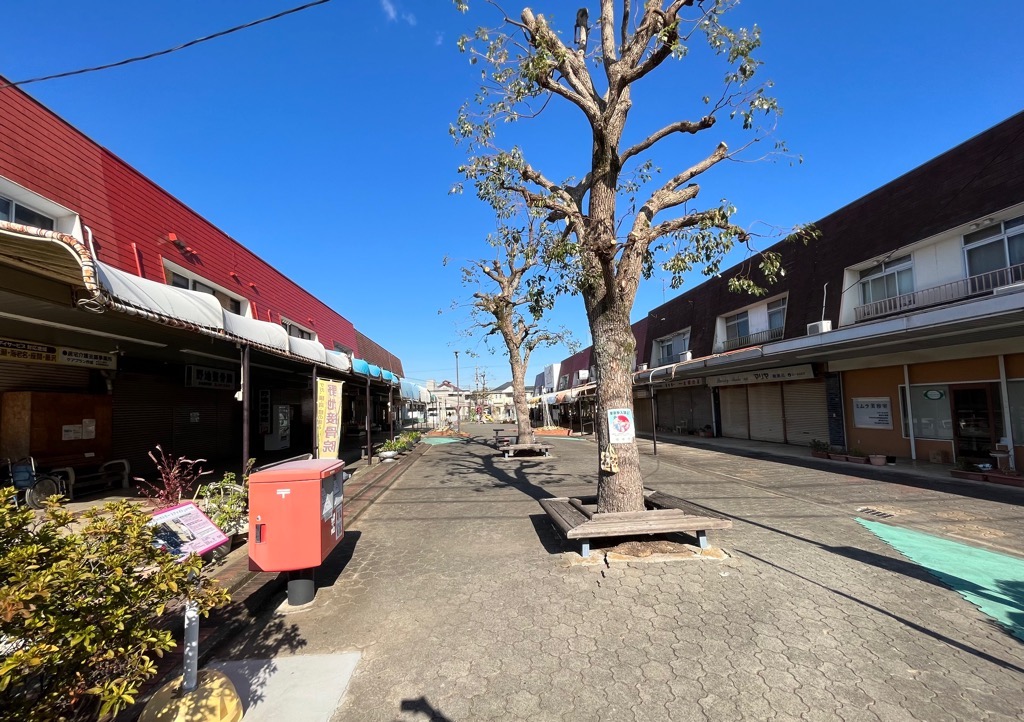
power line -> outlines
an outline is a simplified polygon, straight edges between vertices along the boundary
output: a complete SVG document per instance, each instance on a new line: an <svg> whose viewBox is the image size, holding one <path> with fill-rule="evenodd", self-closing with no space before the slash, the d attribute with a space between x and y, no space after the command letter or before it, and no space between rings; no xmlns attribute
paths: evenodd
<svg viewBox="0 0 1024 722"><path fill-rule="evenodd" d="M0 85L0 89L84 74L117 67L166 55L215 39L296 13L332 1L330 0L315 0L304 5L292 8L267 17L256 20L202 37L171 48L103 65L70 71L13 82Z"/></svg>

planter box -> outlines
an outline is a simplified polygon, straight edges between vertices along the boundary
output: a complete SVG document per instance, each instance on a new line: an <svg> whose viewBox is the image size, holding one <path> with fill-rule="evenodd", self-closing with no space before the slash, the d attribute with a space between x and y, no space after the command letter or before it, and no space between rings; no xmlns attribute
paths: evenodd
<svg viewBox="0 0 1024 722"><path fill-rule="evenodd" d="M833 460L844 461L848 460L845 454L830 452L827 455L829 459Z"/></svg>
<svg viewBox="0 0 1024 722"><path fill-rule="evenodd" d="M865 456L853 456L847 455L846 458L848 462L860 464L865 464L869 463L869 458Z"/></svg>
<svg viewBox="0 0 1024 722"><path fill-rule="evenodd" d="M812 449L811 455L815 458L821 458L826 459L830 457L830 453L823 451L813 451Z"/></svg>
<svg viewBox="0 0 1024 722"><path fill-rule="evenodd" d="M986 476L983 472L954 469L950 470L950 474L955 478L978 481L986 481Z"/></svg>

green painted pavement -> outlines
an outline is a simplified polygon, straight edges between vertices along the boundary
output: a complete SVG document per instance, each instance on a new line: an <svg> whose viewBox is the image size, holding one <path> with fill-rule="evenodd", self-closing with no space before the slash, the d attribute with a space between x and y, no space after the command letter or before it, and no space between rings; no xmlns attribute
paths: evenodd
<svg viewBox="0 0 1024 722"><path fill-rule="evenodd" d="M429 445L439 445L453 443L464 442L466 439L446 437L427 437L420 440Z"/></svg>
<svg viewBox="0 0 1024 722"><path fill-rule="evenodd" d="M1024 560L905 528L857 518L858 522L875 535L957 592L987 615L998 621L1020 639L1024 641Z"/></svg>

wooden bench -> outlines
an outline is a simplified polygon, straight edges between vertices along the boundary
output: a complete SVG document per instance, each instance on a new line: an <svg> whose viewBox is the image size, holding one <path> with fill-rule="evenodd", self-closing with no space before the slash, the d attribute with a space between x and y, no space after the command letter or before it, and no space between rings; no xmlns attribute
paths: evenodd
<svg viewBox="0 0 1024 722"><path fill-rule="evenodd" d="M520 451L531 451L539 453L548 458L551 447L550 445L535 443L511 443L500 447L503 457L507 459L510 458Z"/></svg>
<svg viewBox="0 0 1024 722"><path fill-rule="evenodd" d="M695 536L700 549L708 549L707 530L732 528L732 521L675 496L645 489L646 511L615 513L597 513L596 496L566 498L549 498L540 500L541 505L557 527L570 539L578 539L581 544L581 557L589 556L591 538L676 533L687 533Z"/></svg>
<svg viewBox="0 0 1024 722"><path fill-rule="evenodd" d="M518 430L494 429L494 439L496 447L501 448L505 445L518 442Z"/></svg>

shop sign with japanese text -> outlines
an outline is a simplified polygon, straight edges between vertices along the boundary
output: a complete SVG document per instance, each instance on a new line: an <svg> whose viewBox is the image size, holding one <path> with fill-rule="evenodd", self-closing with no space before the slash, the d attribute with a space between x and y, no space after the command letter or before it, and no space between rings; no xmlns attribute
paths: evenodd
<svg viewBox="0 0 1024 722"><path fill-rule="evenodd" d="M235 388L235 372L231 370L219 369L193 365L189 365L187 369L186 386L190 387L225 390L231 390Z"/></svg>
<svg viewBox="0 0 1024 722"><path fill-rule="evenodd" d="M802 365L727 374L723 374L707 377L706 381L709 386L728 386L803 380L814 378L813 367L810 363Z"/></svg>
<svg viewBox="0 0 1024 722"><path fill-rule="evenodd" d="M891 399L887 397L856 397L852 399L854 410L854 427L861 428L893 429L891 406Z"/></svg>
<svg viewBox="0 0 1024 722"><path fill-rule="evenodd" d="M316 413L317 457L324 459L334 459L338 458L342 425L342 392L343 382L317 378Z"/></svg>
<svg viewBox="0 0 1024 722"><path fill-rule="evenodd" d="M0 337L0 360L71 366L98 369L114 370L117 366L117 357L113 354L25 341Z"/></svg>

